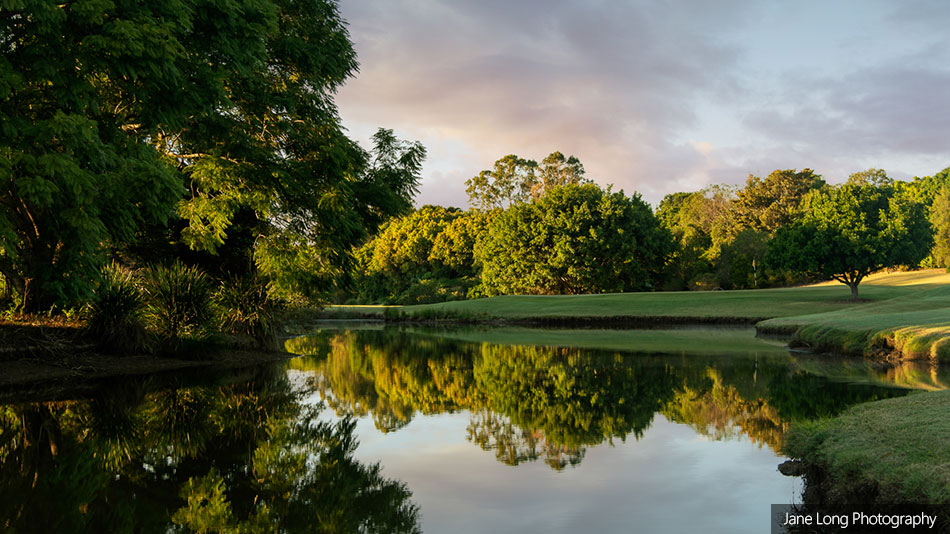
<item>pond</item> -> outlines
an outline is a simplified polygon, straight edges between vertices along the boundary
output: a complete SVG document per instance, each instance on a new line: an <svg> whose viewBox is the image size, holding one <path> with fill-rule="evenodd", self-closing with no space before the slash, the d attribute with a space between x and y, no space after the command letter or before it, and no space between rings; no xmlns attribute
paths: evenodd
<svg viewBox="0 0 950 534"><path fill-rule="evenodd" d="M655 330L547 330L520 328L413 329L343 324L287 341L287 349L301 356L280 364L213 374L179 374L103 382L92 394L21 400L0 406L0 523L5 531L218 531L359 532L538 532L630 531L645 532L762 532L768 528L769 505L799 501L802 481L778 474L780 440L792 422L832 415L855 403L906 394L915 389L941 389L949 380L944 369L906 364L899 367L788 352L781 343L755 338L753 329L703 328Z"/></svg>

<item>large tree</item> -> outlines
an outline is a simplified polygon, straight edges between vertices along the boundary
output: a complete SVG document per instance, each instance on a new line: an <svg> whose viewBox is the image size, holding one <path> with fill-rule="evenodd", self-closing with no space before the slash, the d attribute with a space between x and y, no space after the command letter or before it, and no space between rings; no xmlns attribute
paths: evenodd
<svg viewBox="0 0 950 534"><path fill-rule="evenodd" d="M858 286L867 275L882 268L900 265L917 265L928 253L932 243L932 235L924 206L897 192L893 186L854 181L839 187L813 193L805 199L803 216L798 220L777 230L768 245L768 260L771 265L832 278L849 286L852 301L858 301Z"/></svg>
<svg viewBox="0 0 950 534"><path fill-rule="evenodd" d="M569 294L647 290L655 288L659 281L662 269L672 249L672 239L669 232L661 227L648 205L637 195L628 198L621 192L606 191L594 184L557 186L536 201L513 206L493 219L489 225L487 235L476 247L476 256L482 264L482 283L485 294Z"/></svg>
<svg viewBox="0 0 950 534"><path fill-rule="evenodd" d="M0 14L0 201L0 271L21 298L22 310L34 311L83 298L97 267L103 241L128 239L139 224L166 220L183 191L182 182L148 142L161 125L180 130L192 107L186 96L194 80L186 58L191 52L177 39L194 15L173 2L62 3L36 0L4 4Z"/></svg>
<svg viewBox="0 0 950 534"><path fill-rule="evenodd" d="M234 230L237 215L251 237L253 261L278 289L314 294L331 286L333 276L347 266L349 246L388 215L406 210L417 182L424 151L420 145L404 143L383 129L376 137L373 157L343 135L332 96L357 67L355 54L335 4L330 0L234 0L225 4L208 0L79 2L24 0L0 10L0 185L0 246L0 271L21 296L24 310L35 311L58 303L80 302L108 243L127 240L145 223L161 223L176 212L188 224L181 237L193 248L214 251Z"/></svg>

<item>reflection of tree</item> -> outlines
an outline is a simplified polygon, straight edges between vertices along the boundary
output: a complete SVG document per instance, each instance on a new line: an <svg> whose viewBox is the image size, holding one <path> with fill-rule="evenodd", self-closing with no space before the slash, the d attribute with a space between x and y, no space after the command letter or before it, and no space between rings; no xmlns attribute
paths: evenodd
<svg viewBox="0 0 950 534"><path fill-rule="evenodd" d="M408 423L414 412L439 413L465 409L476 412L469 430L470 439L486 450L494 450L500 461L514 464L541 458L555 468L578 464L584 454L584 447L615 438L625 439L631 432L638 438L649 425L655 413L672 394L672 376L666 367L642 363L638 358L572 349L463 343L396 332L352 331L332 336L330 351L314 381L328 404L340 414L361 415L372 413L378 429L392 431Z"/></svg>
<svg viewBox="0 0 950 534"><path fill-rule="evenodd" d="M566 348L492 345L484 344L475 366L475 377L480 389L485 392L490 409L507 415L513 423L523 428L540 429L548 442L571 447L594 445L613 438L624 439L631 431L638 439L649 425L664 401L672 395L672 376L665 367L643 364L639 358Z"/></svg>
<svg viewBox="0 0 950 534"><path fill-rule="evenodd" d="M493 450L498 461L514 466L526 461L534 461L543 457L546 464L557 470L561 470L568 466L576 466L582 461L586 449L579 447L571 447L548 442L540 430L528 431L515 426L505 416L500 416L489 410L481 410L472 414L467 430L467 439L486 451Z"/></svg>
<svg viewBox="0 0 950 534"><path fill-rule="evenodd" d="M316 420L318 409L302 404L280 368L270 368L245 381L221 385L163 389L147 393L141 384L104 389L90 400L0 407L0 525L3 530L94 532L128 531L165 532L175 529L210 532L417 532L417 511L404 484L382 478L378 465L363 465L352 458L357 444L349 418L334 425Z"/></svg>
<svg viewBox="0 0 950 534"><path fill-rule="evenodd" d="M744 434L760 445L765 444L778 451L789 421L781 419L775 409L769 405L767 400L760 398L748 400L742 398L734 386L724 384L721 373L713 368L707 368L708 384L699 383L692 387L685 385L677 391L674 397L663 409L663 415L673 422L688 424L701 434L717 440L728 439Z"/></svg>
<svg viewBox="0 0 950 534"><path fill-rule="evenodd" d="M329 347L327 351L292 367L312 373L312 379L328 404L342 415L372 415L379 429L390 432L406 425L417 411L425 414L471 410L468 439L483 449L493 451L499 461L512 465L542 459L557 470L581 462L586 447L633 434L638 440L660 410L671 421L688 424L704 435L720 440L747 434L754 442L777 448L790 421L832 415L850 404L904 394L903 390L866 384L854 386L818 375L794 369L795 358L785 355L775 358L743 357L706 359L698 354L688 358L609 353L583 349L472 343L390 330L360 330L332 334L310 344ZM894 379L882 373L878 380Z"/></svg>
<svg viewBox="0 0 950 534"><path fill-rule="evenodd" d="M368 331L357 331L333 336L330 342L330 350L317 385L327 404L340 415L365 415L371 412L378 429L385 431L397 430L409 422L416 411L426 414L450 412L480 404L479 394L472 379L472 354L460 351L456 343L422 340L407 335Z"/></svg>

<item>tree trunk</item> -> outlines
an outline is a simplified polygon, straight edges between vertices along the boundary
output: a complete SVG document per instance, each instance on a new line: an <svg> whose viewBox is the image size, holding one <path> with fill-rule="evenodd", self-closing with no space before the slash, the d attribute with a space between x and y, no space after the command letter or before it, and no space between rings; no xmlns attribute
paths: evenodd
<svg viewBox="0 0 950 534"><path fill-rule="evenodd" d="M858 302L858 289L859 281L849 282L848 285L851 291L851 299L850 297L851 302Z"/></svg>

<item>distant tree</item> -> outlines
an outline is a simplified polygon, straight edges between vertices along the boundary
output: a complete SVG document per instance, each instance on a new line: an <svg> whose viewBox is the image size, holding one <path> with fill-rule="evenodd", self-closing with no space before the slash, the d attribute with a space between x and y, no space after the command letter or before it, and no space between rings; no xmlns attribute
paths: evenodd
<svg viewBox="0 0 950 534"><path fill-rule="evenodd" d="M671 289L688 289L695 280L710 278L716 269L714 263L719 256L723 242L727 241L735 226L732 215L732 204L734 191L728 187L715 185L694 193L676 193L666 196L658 207L657 216L666 228L673 234L677 247L667 267L668 275L666 288Z"/></svg>
<svg viewBox="0 0 950 534"><path fill-rule="evenodd" d="M560 151L555 151L544 159L540 165L536 161L521 158L512 154L506 156L496 161L492 170L483 170L476 176L466 181L469 204L478 209L487 210L506 207L542 197L550 188L563 185L584 183L588 181L584 177L585 171L580 161L575 156L565 157Z"/></svg>
<svg viewBox="0 0 950 534"><path fill-rule="evenodd" d="M764 180L751 174L744 188L738 191L734 206L738 222L746 227L771 233L780 227L793 221L801 212L801 201L809 191L824 188L825 182L809 168L798 172L791 168L790 170L775 170Z"/></svg>
<svg viewBox="0 0 950 534"><path fill-rule="evenodd" d="M436 266L430 262L430 256L437 238L449 224L461 215L460 210L427 205L405 216L392 219L382 227L379 233L356 251L358 266L357 283L365 301L381 301L399 294L416 281L435 275Z"/></svg>
<svg viewBox="0 0 950 534"><path fill-rule="evenodd" d="M893 179L889 178L884 170L871 168L867 170L854 173L850 175L846 183L850 185L869 185L877 187L892 187L896 184Z"/></svg>
<svg viewBox="0 0 950 534"><path fill-rule="evenodd" d="M768 260L771 265L819 275L834 279L850 286L852 302L858 300L858 285L869 274L882 268L900 265L915 265L926 256L932 243L931 230L923 206L896 192L890 185L878 186L862 183L853 183L823 191L818 191L808 196L802 218L778 229L768 244Z"/></svg>
<svg viewBox="0 0 950 534"><path fill-rule="evenodd" d="M513 206L493 219L488 228L488 233L475 250L477 258L482 264L482 287L487 295L514 294L569 294L645 290L653 289L659 284L663 267L672 249L672 239L668 231L661 227L647 204L637 195L628 198L621 192L606 191L593 184L557 186L533 202Z"/></svg>
<svg viewBox="0 0 950 534"><path fill-rule="evenodd" d="M538 199L553 188L567 185L589 183L590 181L585 178L585 170L579 159L573 156L565 157L560 151L555 151L543 159L538 169L536 181L531 186L531 199Z"/></svg>
<svg viewBox="0 0 950 534"><path fill-rule="evenodd" d="M469 196L469 203L474 207L485 210L504 208L513 204L527 201L530 197L531 188L536 179L535 175L537 167L536 161L520 158L512 153L496 161L492 170L483 170L476 176L466 181L466 191Z"/></svg>

